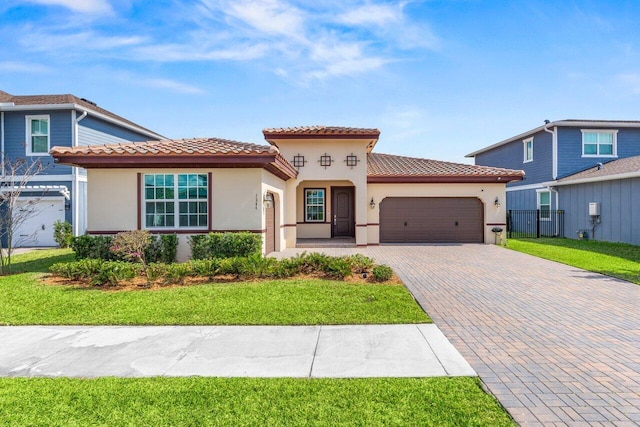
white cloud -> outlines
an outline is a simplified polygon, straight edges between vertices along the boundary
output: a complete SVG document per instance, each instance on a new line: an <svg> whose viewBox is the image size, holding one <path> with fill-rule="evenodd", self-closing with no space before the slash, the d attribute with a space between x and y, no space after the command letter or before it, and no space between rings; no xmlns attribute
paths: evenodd
<svg viewBox="0 0 640 427"><path fill-rule="evenodd" d="M264 33L277 35L279 34L296 36L304 32L304 20L302 12L298 9L286 3L275 0L244 0L240 1L232 1L227 4L225 9L225 13L239 20Z"/></svg>
<svg viewBox="0 0 640 427"><path fill-rule="evenodd" d="M162 62L203 61L213 61L222 60L243 61L255 59L263 56L268 48L263 44L252 45L250 44L240 44L228 46L220 49L203 47L192 44L185 45L177 44L169 44L167 45L155 45L141 46L135 49L134 59Z"/></svg>
<svg viewBox="0 0 640 427"><path fill-rule="evenodd" d="M104 15L113 13L110 3L106 0L28 0L28 2L46 5L61 6L69 9L75 12L79 13L97 15Z"/></svg>
<svg viewBox="0 0 640 427"><path fill-rule="evenodd" d="M142 79L141 82L147 86L159 88L163 89L167 89L174 92L186 94L195 94L197 95L206 93L205 91L197 87L191 85L169 79L155 78L149 79Z"/></svg>
<svg viewBox="0 0 640 427"><path fill-rule="evenodd" d="M43 32L30 30L24 31L25 35L20 41L34 51L53 52L78 52L79 49L83 51L90 50L98 51L103 50L119 49L132 46L139 45L145 41L145 37L135 36L104 36L92 31L84 31L76 33L66 33L64 34Z"/></svg>
<svg viewBox="0 0 640 427"><path fill-rule="evenodd" d="M396 6L373 4L366 4L348 11L338 18L338 21L350 25L374 25L383 26L389 23L396 23L402 21L402 9L401 5Z"/></svg>
<svg viewBox="0 0 640 427"><path fill-rule="evenodd" d="M44 66L40 64L32 63L17 61L2 61L0 64L0 71L4 71L26 73L46 73L52 70L48 67Z"/></svg>
<svg viewBox="0 0 640 427"><path fill-rule="evenodd" d="M360 74L380 68L388 61L383 58L375 56L370 56L364 53L364 44L360 43L344 43L335 40L331 41L321 41L312 45L310 49L309 57L316 65L315 69L305 73L307 78L322 80L334 76L343 76Z"/></svg>

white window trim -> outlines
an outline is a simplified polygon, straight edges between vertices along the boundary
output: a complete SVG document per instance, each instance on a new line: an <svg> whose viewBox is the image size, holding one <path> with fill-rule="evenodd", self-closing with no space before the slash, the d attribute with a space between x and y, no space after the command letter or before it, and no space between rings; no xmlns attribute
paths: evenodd
<svg viewBox="0 0 640 427"><path fill-rule="evenodd" d="M541 202L540 197L541 193L549 193L549 211L551 211L552 205L552 203L551 190L544 188L545 189L540 189L536 190L536 196L537 210L541 210ZM542 218L542 215L540 218L541 221L551 221L551 215L550 213L548 218Z"/></svg>
<svg viewBox="0 0 640 427"><path fill-rule="evenodd" d="M606 129L581 129L582 135L582 144L581 153L583 158L617 158L617 136L618 130ZM613 135L613 141L612 154L607 154L603 155L599 154L585 154L585 149L584 134L587 133L608 133ZM598 142L598 152L600 145Z"/></svg>
<svg viewBox="0 0 640 427"><path fill-rule="evenodd" d="M26 143L26 156L49 156L49 151L51 148L51 124L50 115L25 115L26 129L26 135L25 139ZM32 153L32 137L31 120L41 120L46 118L47 122L47 152L39 153L41 152Z"/></svg>
<svg viewBox="0 0 640 427"><path fill-rule="evenodd" d="M304 223L324 223L327 221L326 216L327 208L326 203L327 205L327 192L326 188L305 188L304 191ZM307 201L307 191L323 191L323 220L311 220L307 219L307 210L308 206Z"/></svg>
<svg viewBox="0 0 640 427"><path fill-rule="evenodd" d="M141 185L142 192L140 203L143 205L141 206L142 218L141 223L142 229L151 231L158 230L209 230L209 210L211 210L211 196L209 193L209 182L207 185L207 197L206 201L208 210L207 215L207 225L196 227L179 227L179 207L178 203L181 201L203 201L199 199L177 199L178 191L177 176L183 174L191 174L191 172L172 173L158 172L156 173L143 173ZM175 196L173 200L174 204L174 226L154 227L150 227L146 225L146 201L153 202L157 200L146 200L145 183L145 176L150 175L174 175L174 194ZM208 174L204 174L209 179ZM202 174L196 172L194 174Z"/></svg>
<svg viewBox="0 0 640 427"><path fill-rule="evenodd" d="M523 163L529 163L533 161L533 151L534 147L533 140L534 142L534 137L530 137L522 141L523 143L523 151L524 149L523 158ZM527 160L527 147L528 143L531 143L531 158Z"/></svg>

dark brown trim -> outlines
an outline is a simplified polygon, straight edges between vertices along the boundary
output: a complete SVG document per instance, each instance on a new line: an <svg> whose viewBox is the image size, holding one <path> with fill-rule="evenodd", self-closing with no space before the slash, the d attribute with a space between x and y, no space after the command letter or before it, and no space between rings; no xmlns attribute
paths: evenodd
<svg viewBox="0 0 640 427"><path fill-rule="evenodd" d="M318 224L331 223L327 221L327 196L328 196L326 187L304 187L303 190L303 222L297 224ZM307 208L306 201L306 190L324 190L324 202L323 211L324 221L321 222L317 221L306 221L306 212Z"/></svg>
<svg viewBox="0 0 640 427"><path fill-rule="evenodd" d="M379 223L367 223L368 226L379 226Z"/></svg>
<svg viewBox="0 0 640 427"><path fill-rule="evenodd" d="M505 226L508 224L504 223L487 223L484 225L489 226Z"/></svg>
<svg viewBox="0 0 640 427"><path fill-rule="evenodd" d="M380 244L378 243L374 243L370 244L367 244L367 246L380 246Z"/></svg>
<svg viewBox="0 0 640 427"><path fill-rule="evenodd" d="M354 226L359 227L367 227L368 224L357 224Z"/></svg>
<svg viewBox="0 0 640 427"><path fill-rule="evenodd" d="M237 230L221 230L217 229L213 230L154 230L148 229L150 234L206 234L210 232L218 233L231 232L229 233L247 232L257 234L265 233L267 229L257 230L249 230L245 229ZM102 230L96 231L88 230L85 234L92 235L114 235L122 232L131 231L129 230Z"/></svg>
<svg viewBox="0 0 640 427"><path fill-rule="evenodd" d="M210 171L207 175L208 181L207 187L208 195L207 205L208 211L208 230L211 231L212 229L213 220L212 213L213 209L212 208L213 204L212 181L212 174Z"/></svg>
<svg viewBox="0 0 640 427"><path fill-rule="evenodd" d="M357 244L356 247L366 247L369 245L365 244Z"/></svg>
<svg viewBox="0 0 640 427"><path fill-rule="evenodd" d="M285 224L280 226L282 227L280 228L291 227L296 227L297 224Z"/></svg>
<svg viewBox="0 0 640 427"><path fill-rule="evenodd" d="M142 226L142 173L137 173L137 230L141 230Z"/></svg>
<svg viewBox="0 0 640 427"><path fill-rule="evenodd" d="M367 176L367 183L505 183L522 180L524 176L518 175L486 176L438 176L421 175L417 176Z"/></svg>

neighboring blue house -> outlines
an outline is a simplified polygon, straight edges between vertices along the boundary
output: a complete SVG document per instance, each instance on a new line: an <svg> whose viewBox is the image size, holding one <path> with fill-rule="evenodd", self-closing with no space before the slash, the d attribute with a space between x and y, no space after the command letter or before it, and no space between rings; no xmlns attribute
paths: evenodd
<svg viewBox="0 0 640 427"><path fill-rule="evenodd" d="M163 139L161 135L99 107L93 102L71 95L50 95L16 96L0 91L0 150L4 167L6 162L14 162L24 158L27 162L38 160L44 165L43 171L32 178L22 190L20 206L35 208L33 213L14 234L14 246L53 246L53 221L66 220L72 224L75 235L83 234L86 229L86 169L55 164L48 151L54 146L75 146ZM6 190L7 182L2 183Z"/></svg>
<svg viewBox="0 0 640 427"><path fill-rule="evenodd" d="M639 205L640 191L633 170L638 162L624 162L624 175L616 177L608 170L621 168L610 162L640 155L640 121L590 120L562 120L551 122L546 121L544 125L468 154L467 157L474 157L476 165L481 165L524 170L525 180L507 183L507 210L540 210L543 219L549 216L544 211L564 210L564 233L566 237L589 236L600 240L617 241L640 244L640 228L631 219L640 215ZM578 181L570 185L570 177L592 169L603 171L591 177L589 181ZM593 218L589 213L589 203L598 203L599 216ZM600 189L613 184L613 193L609 194Z"/></svg>

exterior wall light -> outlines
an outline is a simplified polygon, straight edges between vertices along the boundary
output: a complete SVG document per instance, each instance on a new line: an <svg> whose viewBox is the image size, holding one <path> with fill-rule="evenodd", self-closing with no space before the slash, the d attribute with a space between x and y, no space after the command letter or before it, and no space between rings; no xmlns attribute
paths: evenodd
<svg viewBox="0 0 640 427"><path fill-rule="evenodd" d="M264 207L267 208L271 208L273 205L274 201L273 194L271 193L266 192L264 195L263 202Z"/></svg>
<svg viewBox="0 0 640 427"><path fill-rule="evenodd" d="M373 197L372 197L370 202L369 204L371 209L374 209L375 208L376 204Z"/></svg>
<svg viewBox="0 0 640 427"><path fill-rule="evenodd" d="M498 197L496 197L494 202L494 206L497 208L501 207L499 206L501 205Z"/></svg>

